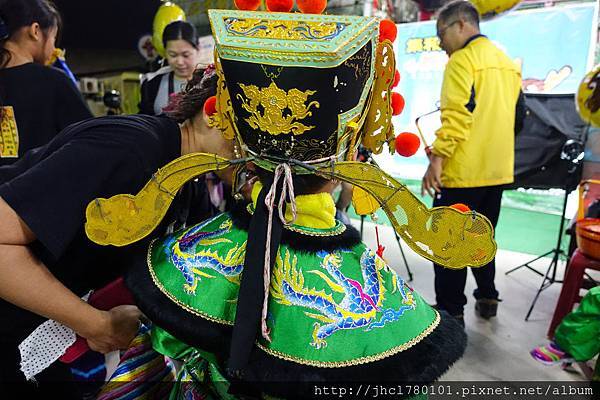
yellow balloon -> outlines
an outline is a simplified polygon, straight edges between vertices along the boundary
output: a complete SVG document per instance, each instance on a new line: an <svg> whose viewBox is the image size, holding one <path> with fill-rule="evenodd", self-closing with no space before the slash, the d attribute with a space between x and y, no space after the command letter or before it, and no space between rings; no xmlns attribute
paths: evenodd
<svg viewBox="0 0 600 400"><path fill-rule="evenodd" d="M483 19L487 19L492 18L510 10L514 8L522 0L470 0L477 10Z"/></svg>
<svg viewBox="0 0 600 400"><path fill-rule="evenodd" d="M153 30L152 43L160 56L165 57L165 50L163 44L162 37L165 27L169 24L176 21L185 21L186 19L185 12L177 5L169 1L167 1L160 6L153 20Z"/></svg>
<svg viewBox="0 0 600 400"><path fill-rule="evenodd" d="M579 86L576 98L576 108L582 119L586 122L596 127L600 127L600 63L590 71L583 79Z"/></svg>

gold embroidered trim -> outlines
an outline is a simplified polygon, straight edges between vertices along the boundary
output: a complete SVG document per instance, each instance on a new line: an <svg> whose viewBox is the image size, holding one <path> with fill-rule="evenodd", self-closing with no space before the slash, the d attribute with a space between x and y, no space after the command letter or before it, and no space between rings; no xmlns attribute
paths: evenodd
<svg viewBox="0 0 600 400"><path fill-rule="evenodd" d="M308 236L319 237L328 237L340 235L346 231L346 225L336 220L336 225L334 228L327 230L310 230L298 225L284 225L285 229ZM248 204L246 207L249 214L253 215L254 209L252 204Z"/></svg>
<svg viewBox="0 0 600 400"><path fill-rule="evenodd" d="M363 30L354 38L339 46L333 50L317 46L313 43L302 42L301 47L294 42L289 43L285 41L272 43L267 40L262 42L260 48L256 48L256 39L228 38L224 44L217 35L215 38L217 51L220 57L227 59L241 60L245 62L257 62L262 64L279 66L283 63L288 66L302 66L325 63L330 67L338 66L344 62L360 48L370 40L377 31L376 25Z"/></svg>
<svg viewBox="0 0 600 400"><path fill-rule="evenodd" d="M213 322L225 325L233 326L234 323L220 318L211 316L207 314L192 308L186 304L182 302L170 293L165 289L158 279L152 267L151 256L152 258L152 251L154 244L158 239L154 239L150 244L147 254L147 266L153 281L155 285L163 294L180 307L186 311L192 314L210 321Z"/></svg>
<svg viewBox="0 0 600 400"><path fill-rule="evenodd" d="M295 225L284 225L284 228L307 236L322 237L327 237L340 235L346 231L346 226L342 223L336 220L336 227L332 230L322 232L316 231L311 231L307 230L302 227Z"/></svg>
<svg viewBox="0 0 600 400"><path fill-rule="evenodd" d="M293 40L300 41L315 40L330 41L336 39L340 33L344 31L350 24L334 21L304 21L280 19L252 18L228 17L223 19L224 25L227 33L232 36L249 37L268 39Z"/></svg>
<svg viewBox="0 0 600 400"><path fill-rule="evenodd" d="M421 341L427 336L439 325L440 319L440 315L437 310L434 310L436 314L435 320L420 334L406 343L375 355L365 357L361 357L353 360L337 362L331 362L313 361L296 358L276 350L269 349L257 342L256 345L262 350L271 355L284 360L314 367L327 368L339 368L360 365L381 360L406 350L412 347Z"/></svg>

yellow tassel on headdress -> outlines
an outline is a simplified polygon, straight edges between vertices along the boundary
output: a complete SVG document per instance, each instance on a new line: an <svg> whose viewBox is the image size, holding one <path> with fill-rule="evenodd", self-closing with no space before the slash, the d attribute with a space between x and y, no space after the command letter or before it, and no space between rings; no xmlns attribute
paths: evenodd
<svg viewBox="0 0 600 400"><path fill-rule="evenodd" d="M389 143L394 140L394 135L393 126L391 120L392 115L391 100L391 91L394 79L395 69L395 59L392 44L389 40L385 40L377 45L375 67L375 80L373 86L370 102L363 130L362 145L376 154L381 153L384 144ZM393 151L393 146L390 146L390 150Z"/></svg>
<svg viewBox="0 0 600 400"><path fill-rule="evenodd" d="M233 123L233 111L229 93L222 69L220 60L215 49L215 72L218 78L215 109L217 111L208 118L208 125L219 129L225 139L231 140L235 138L235 126Z"/></svg>

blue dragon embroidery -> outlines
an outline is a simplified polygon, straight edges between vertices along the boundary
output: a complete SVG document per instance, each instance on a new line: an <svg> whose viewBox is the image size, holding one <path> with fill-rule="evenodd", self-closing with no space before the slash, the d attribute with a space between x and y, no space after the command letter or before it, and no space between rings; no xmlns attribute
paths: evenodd
<svg viewBox="0 0 600 400"><path fill-rule="evenodd" d="M208 273L211 269L233 282L239 283L239 276L243 269L246 243L232 247L226 256L222 257L215 251L211 251L208 246L219 243L230 243L231 240L221 237L231 230L232 223L229 219L223 222L217 230L211 231L202 231L206 226L215 220L211 220L190 229L180 238L173 237L166 243L165 251L175 267L180 271L186 282L182 287L187 294L195 295L201 277L210 278L216 277ZM198 244L203 248L197 249Z"/></svg>

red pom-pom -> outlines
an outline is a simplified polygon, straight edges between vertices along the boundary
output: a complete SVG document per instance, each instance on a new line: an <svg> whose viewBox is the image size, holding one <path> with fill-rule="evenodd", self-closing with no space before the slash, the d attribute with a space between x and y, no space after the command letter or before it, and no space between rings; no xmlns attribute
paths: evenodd
<svg viewBox="0 0 600 400"><path fill-rule="evenodd" d="M294 5L293 0L266 0L266 7L268 11L275 12L290 12Z"/></svg>
<svg viewBox="0 0 600 400"><path fill-rule="evenodd" d="M252 11L257 10L261 3L261 0L234 0L235 5L238 9Z"/></svg>
<svg viewBox="0 0 600 400"><path fill-rule="evenodd" d="M471 211L469 207L466 205L462 203L456 203L450 206L450 207L455 209L461 212L467 212Z"/></svg>
<svg viewBox="0 0 600 400"><path fill-rule="evenodd" d="M396 70L395 73L394 78L394 82L392 86L392 88L394 88L399 84L400 78L400 74L398 70Z"/></svg>
<svg viewBox="0 0 600 400"><path fill-rule="evenodd" d="M380 21L379 29L380 27L379 37L379 41L382 42L387 39L393 43L397 36L397 28L395 24L392 20L384 19Z"/></svg>
<svg viewBox="0 0 600 400"><path fill-rule="evenodd" d="M405 101L403 97L403 96L396 92L393 92L392 95L391 103L392 109L392 114L395 116L401 114L405 106Z"/></svg>
<svg viewBox="0 0 600 400"><path fill-rule="evenodd" d="M205 101L203 109L205 114L208 116L211 116L216 113L216 96L211 96Z"/></svg>
<svg viewBox="0 0 600 400"><path fill-rule="evenodd" d="M297 0L296 3L299 9L302 13L313 14L321 14L325 9L327 5L327 0Z"/></svg>
<svg viewBox="0 0 600 400"><path fill-rule="evenodd" d="M418 136L412 133L408 132L404 132L395 137L395 146L396 152L402 156L406 157L410 157L416 153L420 146L420 140Z"/></svg>

